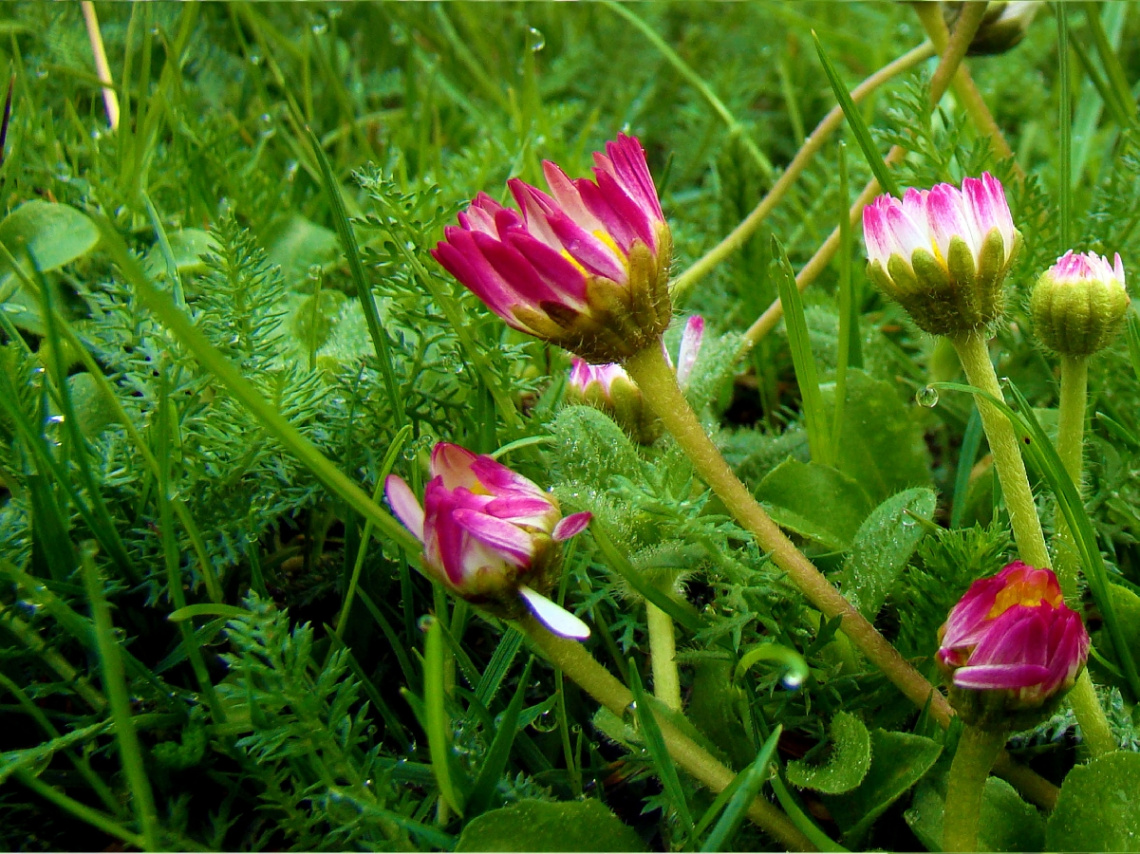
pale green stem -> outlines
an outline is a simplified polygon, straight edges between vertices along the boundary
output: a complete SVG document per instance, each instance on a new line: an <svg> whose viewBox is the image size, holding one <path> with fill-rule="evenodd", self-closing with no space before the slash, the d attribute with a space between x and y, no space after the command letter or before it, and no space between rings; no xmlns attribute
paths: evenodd
<svg viewBox="0 0 1140 854"><path fill-rule="evenodd" d="M989 137L991 148L1000 160L1012 159L1014 155L992 114L985 103L965 66L959 65L951 72L947 72L958 103L964 110L977 131ZM951 38L942 16L941 3L915 2L913 6L928 36L940 53L944 53ZM986 11L985 4L964 4L963 12L955 31L969 23L971 41ZM1024 172L1018 163L1013 162L1013 168L1020 177L1024 178ZM966 21L966 15L976 16L976 20Z"/></svg>
<svg viewBox="0 0 1140 854"><path fill-rule="evenodd" d="M843 120L842 108L836 106L820 121L783 172L760 202L736 228L674 280L671 287L674 300L680 300L695 284L729 256L741 248L791 188L806 167ZM925 42L871 75L850 92L853 100L858 103L887 81L911 69L934 54L930 42Z"/></svg>
<svg viewBox="0 0 1140 854"><path fill-rule="evenodd" d="M1016 543L1021 559L1034 567L1049 567L1051 563L1015 431L1006 416L980 394L976 401L1001 485ZM987 349L985 332L975 331L951 338L970 384L998 400L1005 400Z"/></svg>
<svg viewBox="0 0 1140 854"><path fill-rule="evenodd" d="M1061 384L1058 423L1057 452L1079 495L1081 491L1083 472L1083 440L1087 398L1088 357L1080 356L1061 356ZM1081 726L1085 740L1094 758L1117 750L1117 744L1086 668L1081 674L1067 698ZM1056 530L1055 567L1066 599L1076 599L1079 567L1073 535L1059 510L1056 515Z"/></svg>
<svg viewBox="0 0 1140 854"><path fill-rule="evenodd" d="M992 731L968 725L963 728L951 766L948 782L943 823L942 851L972 852L977 850L977 833L985 782L997 756L1002 749L1008 734L1006 730Z"/></svg>
<svg viewBox="0 0 1140 854"><path fill-rule="evenodd" d="M528 616L518 621L517 626L551 662L597 701L619 717L625 717L633 700L631 691L598 663L580 643L555 636L532 617ZM690 775L719 794L735 779L735 773L662 717L657 717L657 722L667 748L674 761ZM759 796L750 805L747 816L790 851L815 851L816 847L787 817L783 812Z"/></svg>
<svg viewBox="0 0 1140 854"><path fill-rule="evenodd" d="M673 711L682 711L679 675L676 660L674 625L671 617L651 602L646 601L647 619L655 696Z"/></svg>
<svg viewBox="0 0 1140 854"><path fill-rule="evenodd" d="M917 707L926 709L931 718L946 729L953 713L944 695L933 687L834 587L780 530L730 468L708 436L677 386L675 374L665 361L660 347L650 347L628 360L624 366L641 390L644 398L688 456L702 479L721 499L740 525L751 533L761 547L811 602L829 618L842 616L842 631ZM1058 789L1029 769L1014 763L1004 751L997 759L998 771L1032 801L1050 810L1055 803Z"/></svg>
<svg viewBox="0 0 1140 854"><path fill-rule="evenodd" d="M1009 420L987 400L978 396L976 401L998 473L1016 543L1022 560L1035 567L1049 567L1052 563L1047 549L1017 438ZM1106 716L1097 699L1086 669L1079 675L1076 685L1069 695L1070 703L1094 754L1115 748ZM986 345L984 333L972 332L952 339L970 383L998 400L1004 400ZM1081 396L1079 421L1083 422L1084 396ZM1081 452L1078 437L1077 456Z"/></svg>
<svg viewBox="0 0 1140 854"><path fill-rule="evenodd" d="M930 93L932 110L942 98L952 76L958 69L980 22L979 13L968 4L953 34L940 49L940 59L931 82ZM802 291L825 269L840 247L840 229L836 227L796 277L796 286ZM745 354L769 333L778 324L783 312L781 301L775 300L745 333L741 347L741 355ZM881 189L876 179L872 179L865 187L848 212L853 227L858 223L863 208ZM897 145L891 148L885 160L889 167L905 159L906 151Z"/></svg>

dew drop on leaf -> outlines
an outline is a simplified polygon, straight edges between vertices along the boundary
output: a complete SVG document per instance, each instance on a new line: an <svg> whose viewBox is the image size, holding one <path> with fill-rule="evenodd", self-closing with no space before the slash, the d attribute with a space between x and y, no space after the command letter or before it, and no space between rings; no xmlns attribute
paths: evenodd
<svg viewBox="0 0 1140 854"><path fill-rule="evenodd" d="M939 393L937 389L931 386L927 386L918 390L915 396L916 402L920 405L931 409L939 403Z"/></svg>

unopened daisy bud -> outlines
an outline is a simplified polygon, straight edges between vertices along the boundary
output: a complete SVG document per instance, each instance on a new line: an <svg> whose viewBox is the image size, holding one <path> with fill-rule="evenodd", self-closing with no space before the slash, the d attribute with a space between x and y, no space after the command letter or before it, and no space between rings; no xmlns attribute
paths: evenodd
<svg viewBox="0 0 1140 854"><path fill-rule="evenodd" d="M864 234L868 257L868 275L885 294L899 302L923 330L937 335L957 335L982 329L1001 316L1004 304L1002 284L1022 240L1013 223L1001 183L987 172L979 179L965 178L961 189L942 183L929 190L908 189L902 201L883 194L863 210Z"/></svg>
<svg viewBox="0 0 1140 854"><path fill-rule="evenodd" d="M559 167L548 161L543 164L550 194L514 178L507 183L521 211L504 207L481 193L459 217L460 227L448 227L432 256L512 327L559 345L592 363L619 362L656 343L672 317L667 283L673 243L638 139L622 134L606 145L606 154L595 153L595 181L568 178Z"/></svg>
<svg viewBox="0 0 1140 854"><path fill-rule="evenodd" d="M590 365L583 360L575 358L570 371L565 396L568 403L592 406L606 413L636 442L646 445L652 444L661 434L663 427L660 421L644 403L640 390L622 367L618 364ZM685 389L697 359L703 338L704 319L695 314L688 319L683 330L675 369L679 386ZM672 365L672 360L666 350L665 358Z"/></svg>
<svg viewBox="0 0 1140 854"><path fill-rule="evenodd" d="M939 630L938 665L951 680L950 701L965 723L991 729L1022 729L1037 724L1073 685L1087 661L1090 639L1079 615L1065 604L1059 584L1051 569L1036 569L1019 561L1009 564L997 575L974 582Z"/></svg>
<svg viewBox="0 0 1140 854"><path fill-rule="evenodd" d="M1093 253L1075 253L1069 251L1038 279L1031 296L1030 307L1038 337L1051 350L1065 356L1089 356L1107 346L1118 332L1130 302L1125 286L1125 273L1119 254L1115 255L1113 265L1106 258Z"/></svg>
<svg viewBox="0 0 1140 854"><path fill-rule="evenodd" d="M967 55L994 55L1006 52L1022 41L1041 4L1032 0L991 0L967 51ZM964 2L944 3L943 13L948 25L952 30L965 4Z"/></svg>
<svg viewBox="0 0 1140 854"><path fill-rule="evenodd" d="M565 396L568 403L592 406L607 414L636 442L647 445L652 444L661 434L662 426L659 421L644 403L640 390L621 366L615 363L593 366L580 359L574 358L570 372Z"/></svg>
<svg viewBox="0 0 1140 854"><path fill-rule="evenodd" d="M457 445L440 442L432 450L429 481L422 506L403 479L390 475L385 482L386 497L396 516L423 544L424 570L455 594L501 617L513 620L529 609L550 631L565 637L588 638L589 627L542 594L552 589L561 557L558 543L580 533L592 518L589 512L562 517L558 501L532 482L487 456L477 455Z"/></svg>

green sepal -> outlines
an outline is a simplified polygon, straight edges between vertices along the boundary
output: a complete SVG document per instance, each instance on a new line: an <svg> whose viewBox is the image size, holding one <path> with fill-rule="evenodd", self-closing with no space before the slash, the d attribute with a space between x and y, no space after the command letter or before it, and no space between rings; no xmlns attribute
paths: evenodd
<svg viewBox="0 0 1140 854"><path fill-rule="evenodd" d="M946 266L939 262L931 252L925 249L917 249L912 253L911 262L919 287L922 291L933 294L943 294L951 285L950 275Z"/></svg>
<svg viewBox="0 0 1140 854"><path fill-rule="evenodd" d="M884 288L887 293L896 299L915 292L919 289L919 282L916 277L916 273L909 262L900 255L892 253L887 263L887 272L890 284Z"/></svg>

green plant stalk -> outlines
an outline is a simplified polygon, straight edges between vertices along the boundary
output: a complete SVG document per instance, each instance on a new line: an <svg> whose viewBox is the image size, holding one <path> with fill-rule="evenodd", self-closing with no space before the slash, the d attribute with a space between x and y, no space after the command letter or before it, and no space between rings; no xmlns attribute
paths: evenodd
<svg viewBox="0 0 1140 854"><path fill-rule="evenodd" d="M633 693L597 662L580 643L555 636L529 615L517 622L516 627L558 668L602 705L623 719L633 701ZM657 717L657 722L670 755L681 768L718 794L732 783L736 774L666 720ZM817 848L780 810L762 798L755 798L748 809L749 818L791 851L813 851Z"/></svg>
<svg viewBox="0 0 1140 854"><path fill-rule="evenodd" d="M1009 513L1014 537L1021 559L1034 567L1050 567L1051 563L1022 456L1013 427L1005 416L987 400L975 395L976 402L1001 484L1003 494ZM1005 400L987 349L985 333L980 330L949 338L956 350L970 384L999 400Z"/></svg>
<svg viewBox="0 0 1140 854"><path fill-rule="evenodd" d="M666 362L660 347L649 347L626 361L624 367L641 390L645 400L689 457L699 475L721 499L740 525L753 534L760 546L812 603L830 619L842 617L842 631L920 709L930 703L930 714L945 727L951 715L949 704L839 592L776 525L730 468L706 433L677 386L675 375Z"/></svg>
<svg viewBox="0 0 1140 854"><path fill-rule="evenodd" d="M945 804L942 851L972 852L977 850L977 833L985 782L1009 734L1006 730L991 731L967 724L963 729L950 769Z"/></svg>
<svg viewBox="0 0 1140 854"><path fill-rule="evenodd" d="M681 712L682 707L679 674L676 659L674 624L672 618L665 612L647 600L646 607L654 690L654 695L673 711Z"/></svg>
<svg viewBox="0 0 1140 854"><path fill-rule="evenodd" d="M998 474L1021 560L1035 567L1051 567L1052 562L1045 543L1035 503L1014 429L1009 420L986 399L976 395L976 402ZM1084 732L1090 735L1090 747L1095 751L1116 749L1107 719L1097 699L1086 668L1078 678L1076 686L1069 696L1073 710ZM991 361L983 332L973 332L950 339L955 346L970 384L998 400L1005 401ZM1080 454L1080 438L1083 434L1084 398L1082 393L1079 408L1080 433L1076 453Z"/></svg>
<svg viewBox="0 0 1140 854"><path fill-rule="evenodd" d="M1057 452L1079 495L1081 489L1083 470L1083 441L1087 399L1088 356L1061 356L1061 385L1058 421ZM1087 670L1083 670L1067 698L1080 724L1087 744L1094 758L1117 750L1116 742ZM1062 516L1058 511L1055 537L1059 546L1056 550L1055 568L1066 599L1076 598L1079 566L1073 535Z"/></svg>
<svg viewBox="0 0 1140 854"><path fill-rule="evenodd" d="M689 290L723 261L742 247L791 188L812 159L823 147L829 137L843 121L843 110L836 105L818 124L765 196L737 227L673 281L671 288L674 301L681 301ZM928 42L924 42L868 77L850 92L852 98L857 104L887 81L911 69L934 54L933 46Z"/></svg>
<svg viewBox="0 0 1140 854"><path fill-rule="evenodd" d="M10 607L0 603L0 624L20 642L24 648L37 654L45 664L57 673L66 684L70 687L95 711L102 712L106 709L107 701L82 673L77 670L55 649L47 645L38 633L12 612Z"/></svg>
<svg viewBox="0 0 1140 854"><path fill-rule="evenodd" d="M81 562L86 589L93 618L104 686L108 699L121 761L131 791L134 811L142 831L145 851L158 851L159 831L158 820L152 792L143 759L142 750L132 719L126 679L118 640L114 637L114 629L109 606L105 598L99 573L94 561L94 545L86 542L81 548Z"/></svg>

